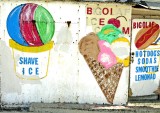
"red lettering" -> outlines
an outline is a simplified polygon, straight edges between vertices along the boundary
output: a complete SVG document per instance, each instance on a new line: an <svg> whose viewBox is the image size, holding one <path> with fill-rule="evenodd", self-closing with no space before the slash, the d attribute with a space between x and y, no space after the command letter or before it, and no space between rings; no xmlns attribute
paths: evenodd
<svg viewBox="0 0 160 113"><path fill-rule="evenodd" d="M130 30L130 28L128 26L127 29L124 27L123 26L122 31L124 34L129 34Z"/></svg>
<svg viewBox="0 0 160 113"><path fill-rule="evenodd" d="M149 27L153 27L154 26L154 22L149 22L148 28Z"/></svg>
<svg viewBox="0 0 160 113"><path fill-rule="evenodd" d="M154 26L154 22L133 22L133 27L132 25L133 29L135 29L138 28L136 29L142 28L146 28L153 27Z"/></svg>
<svg viewBox="0 0 160 113"><path fill-rule="evenodd" d="M91 7L87 7L87 14L92 14L92 8Z"/></svg>
<svg viewBox="0 0 160 113"><path fill-rule="evenodd" d="M139 28L142 28L142 24L143 23L139 22Z"/></svg>
<svg viewBox="0 0 160 113"><path fill-rule="evenodd" d="M98 8L87 7L86 12L88 15L94 14L95 15L108 15L108 14L112 15L113 11L113 9L111 8L106 8L96 7Z"/></svg>
<svg viewBox="0 0 160 113"><path fill-rule="evenodd" d="M112 7L110 10L110 15L112 15Z"/></svg>
<svg viewBox="0 0 160 113"><path fill-rule="evenodd" d="M104 22L105 19L104 18L100 18L99 21L99 25L105 25Z"/></svg>
<svg viewBox="0 0 160 113"><path fill-rule="evenodd" d="M143 28L147 28L147 22L143 22Z"/></svg>
<svg viewBox="0 0 160 113"><path fill-rule="evenodd" d="M109 9L107 8L103 8L102 12L105 16L106 15L109 13Z"/></svg>
<svg viewBox="0 0 160 113"><path fill-rule="evenodd" d="M136 27L136 22L133 22L133 29L137 28Z"/></svg>
<svg viewBox="0 0 160 113"><path fill-rule="evenodd" d="M154 23L156 22L152 22L152 26L154 26Z"/></svg>

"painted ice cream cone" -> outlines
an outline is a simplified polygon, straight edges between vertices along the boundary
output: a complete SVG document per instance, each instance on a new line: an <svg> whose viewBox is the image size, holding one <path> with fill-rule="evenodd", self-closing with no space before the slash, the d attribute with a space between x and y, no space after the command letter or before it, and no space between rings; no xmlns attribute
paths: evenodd
<svg viewBox="0 0 160 113"><path fill-rule="evenodd" d="M113 102L116 91L121 75L123 69L123 65L119 63L116 64L108 69L106 69L98 62L94 59L90 57L91 58L85 58L85 59L87 62L97 82L106 98L109 103L113 104Z"/></svg>
<svg viewBox="0 0 160 113"><path fill-rule="evenodd" d="M97 82L102 91L106 98L109 103L113 104L113 102L118 84L120 79L123 68L123 64L121 63L117 63L116 61L116 57L113 53L108 47L108 43L102 42L104 41L99 40L98 36L94 33L91 33L81 39L79 43L79 49L81 53L84 57Z"/></svg>

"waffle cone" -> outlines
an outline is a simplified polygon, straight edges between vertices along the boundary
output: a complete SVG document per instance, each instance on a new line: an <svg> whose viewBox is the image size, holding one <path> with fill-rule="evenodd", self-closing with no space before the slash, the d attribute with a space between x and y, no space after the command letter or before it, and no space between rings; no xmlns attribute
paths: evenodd
<svg viewBox="0 0 160 113"><path fill-rule="evenodd" d="M110 104L113 104L113 102L117 88L121 75L123 69L123 65L124 64L118 63L108 69L105 69L98 61L91 57L85 56L84 57L95 78L98 84L101 89L107 100Z"/></svg>

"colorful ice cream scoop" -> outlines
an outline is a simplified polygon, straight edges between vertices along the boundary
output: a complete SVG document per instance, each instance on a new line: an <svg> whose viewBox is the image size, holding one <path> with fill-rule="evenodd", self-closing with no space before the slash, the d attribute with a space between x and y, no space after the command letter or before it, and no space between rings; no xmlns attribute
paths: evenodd
<svg viewBox="0 0 160 113"><path fill-rule="evenodd" d="M107 69L111 67L117 63L116 56L115 55L110 48L110 44L108 42L101 40L97 42L99 43L98 44L100 49L100 53L98 55L98 61Z"/></svg>
<svg viewBox="0 0 160 113"><path fill-rule="evenodd" d="M12 10L8 16L7 21L7 29L10 36L14 41L23 46L41 46L49 42L52 38L54 34L55 30L55 23L51 14L43 7L39 5L31 3L26 3L28 4L23 4L16 7Z"/></svg>
<svg viewBox="0 0 160 113"><path fill-rule="evenodd" d="M100 40L104 40L110 43L110 44L115 40L118 38L119 34L122 34L122 31L114 26L115 25L109 24L107 25L105 25L98 34L97 34L100 39Z"/></svg>
<svg viewBox="0 0 160 113"><path fill-rule="evenodd" d="M117 60L117 62L122 63L124 64L122 65L126 67L129 66L129 60L130 46L130 42L127 38L123 37L119 37L118 39L113 42L112 41L111 48L111 49L116 56Z"/></svg>
<svg viewBox="0 0 160 113"><path fill-rule="evenodd" d="M94 58L96 61L98 56L99 51L98 42L99 38L98 37L95 33L92 32L88 34L80 40L79 45L79 51L80 51L82 55L86 57L86 56Z"/></svg>

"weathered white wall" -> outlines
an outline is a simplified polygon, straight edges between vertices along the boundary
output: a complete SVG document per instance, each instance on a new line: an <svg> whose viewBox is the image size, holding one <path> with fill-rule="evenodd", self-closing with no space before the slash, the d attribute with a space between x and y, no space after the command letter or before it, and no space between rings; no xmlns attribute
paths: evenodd
<svg viewBox="0 0 160 113"><path fill-rule="evenodd" d="M40 1L31 1L34 3L41 5L49 10L56 22L56 30L54 36L52 40L55 42L55 46L51 50L50 56L50 60L48 72L48 76L43 79L39 80L25 80L19 79L16 75L14 71L14 64L13 59L12 50L9 46L9 40L10 38L7 32L6 25L6 20L9 13L14 7L23 3L27 3L24 1L17 1L15 2L11 1L6 2L0 2L1 9L0 18L0 39L1 37L0 44L0 60L1 92L2 96L1 98L3 104L21 104L35 102L44 102L48 103L57 102L61 102L96 103L102 104L103 103L107 103L106 99L99 87L88 66L81 54L79 53L78 46L78 42L86 33L86 20L85 7L85 3L71 2L48 2L48 3ZM62 40L67 36L70 38L67 43ZM71 21L71 25L68 29L66 22L65 21ZM123 102L122 98L118 98L119 102ZM127 78L123 79L127 82L128 80ZM124 104L127 101L124 99ZM123 104L123 103L116 103L119 104Z"/></svg>
<svg viewBox="0 0 160 113"><path fill-rule="evenodd" d="M56 2L52 3L39 2L37 3L41 5L50 11L54 18L56 22L56 31L53 39L56 43L57 40L56 37L60 38L66 36L68 32L63 31L69 29L72 35L72 40L67 44L65 48L69 45L69 51L61 49L62 51L57 50L59 46L63 43L63 40L60 40L60 44L58 44L51 50L51 54L49 68L47 77L41 80L37 81L22 80L17 77L16 76L14 71L12 55L12 51L8 44L8 40L9 38L6 27L6 19L10 11L17 5L22 4L22 2L1 2L1 43L1 47L0 51L1 55L1 76L2 84L1 82L2 103L10 104L15 103L22 104L20 103L41 102L68 102L91 103L105 103L106 100L101 91L89 69L85 61L80 54L78 48L78 42L80 37L85 34L85 12L85 5L81 4L73 3ZM66 28L67 24L64 21L71 21L71 25L70 29Z"/></svg>

